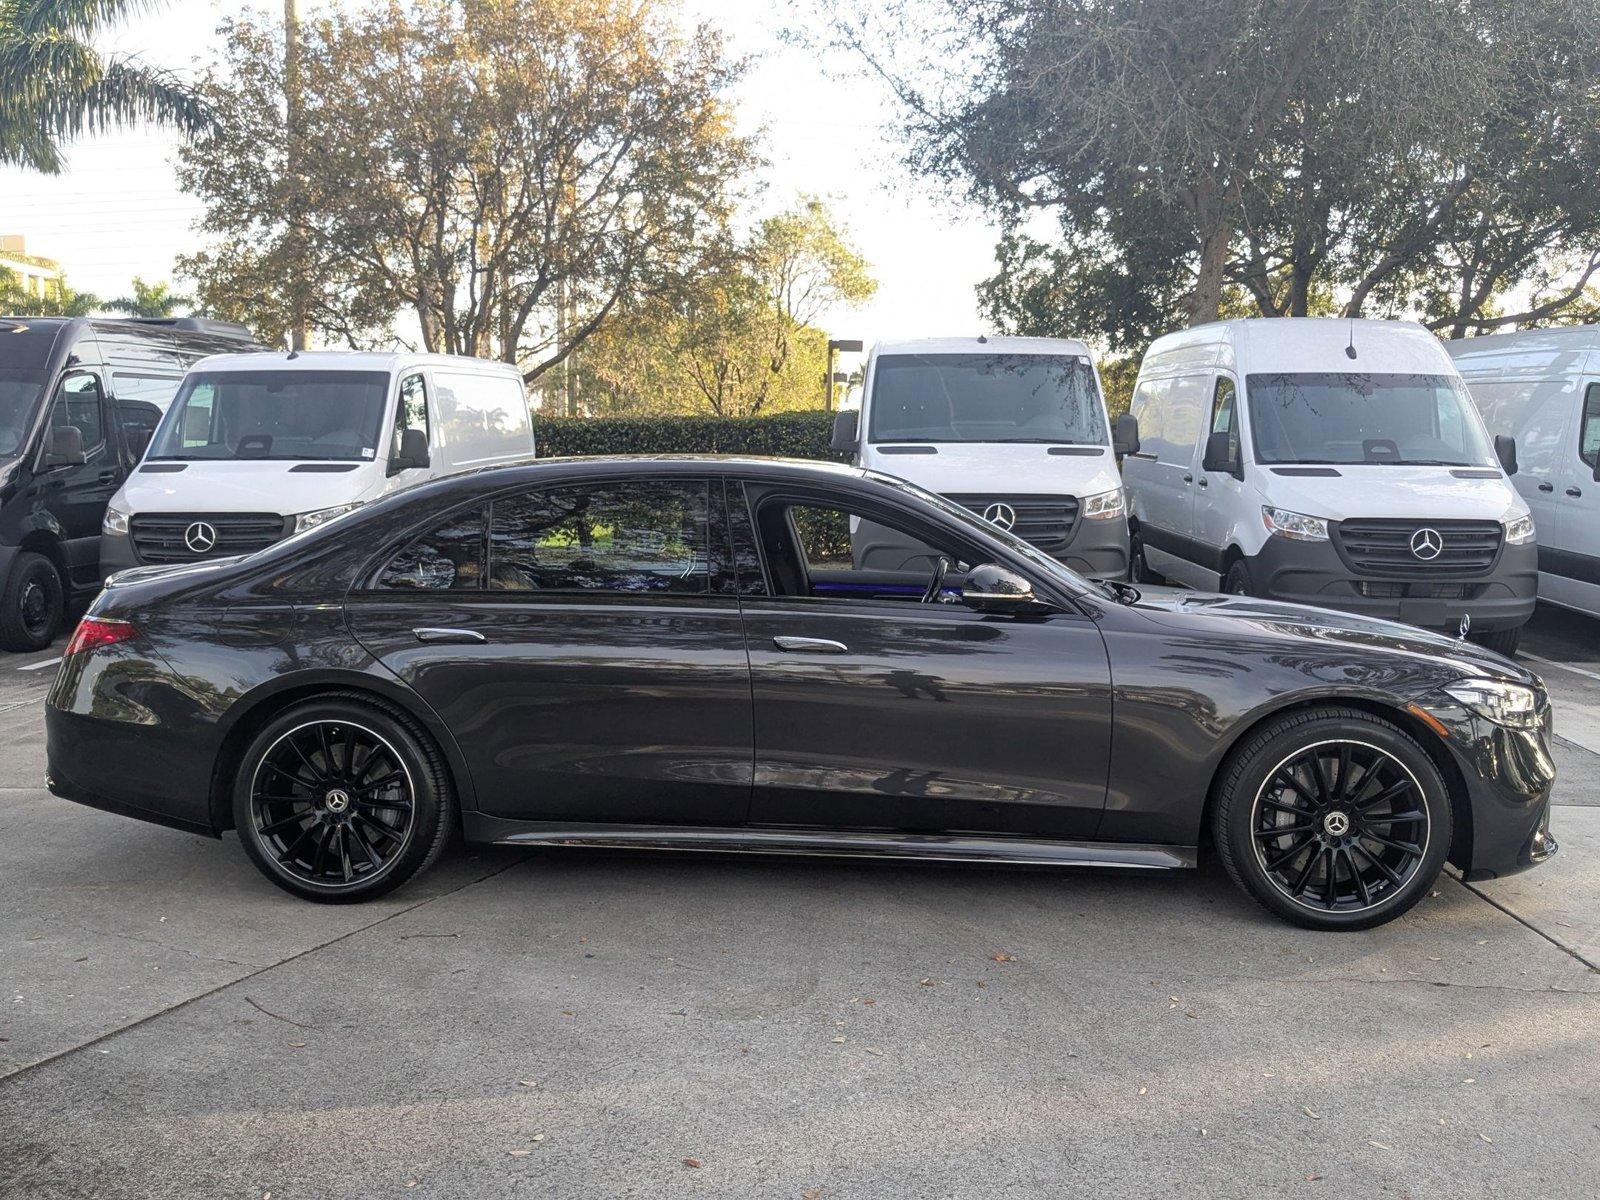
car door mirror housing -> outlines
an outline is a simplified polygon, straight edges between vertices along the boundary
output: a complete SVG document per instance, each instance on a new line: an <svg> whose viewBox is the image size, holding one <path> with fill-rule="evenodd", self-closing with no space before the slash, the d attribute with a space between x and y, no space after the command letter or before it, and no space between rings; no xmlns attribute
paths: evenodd
<svg viewBox="0 0 1600 1200"><path fill-rule="evenodd" d="M74 426L59 426L52 429L47 446L44 462L47 467L82 465L86 461L81 430Z"/></svg>
<svg viewBox="0 0 1600 1200"><path fill-rule="evenodd" d="M399 453L390 461L390 473L413 468L424 468L430 466L430 455L426 432L420 429L408 428L401 432Z"/></svg>
<svg viewBox="0 0 1600 1200"><path fill-rule="evenodd" d="M1242 465L1239 461L1236 449L1237 444L1229 432L1213 432L1207 437L1202 464L1203 470L1210 472L1223 472L1242 479Z"/></svg>
<svg viewBox="0 0 1600 1200"><path fill-rule="evenodd" d="M1048 610L1048 606L1038 600L1031 582L1022 576L1006 568L991 563L976 566L966 574L960 597L962 603L975 611L993 614L1038 614Z"/></svg>
<svg viewBox="0 0 1600 1200"><path fill-rule="evenodd" d="M852 410L836 413L830 443L831 450L842 453L853 453L857 448L859 433L859 412Z"/></svg>
<svg viewBox="0 0 1600 1200"><path fill-rule="evenodd" d="M1140 447L1138 419L1129 412L1117 417L1113 425L1113 453L1120 457L1139 453Z"/></svg>
<svg viewBox="0 0 1600 1200"><path fill-rule="evenodd" d="M1518 472L1518 466L1515 438L1508 435L1495 435L1494 440L1494 448L1497 459L1508 476L1515 476Z"/></svg>

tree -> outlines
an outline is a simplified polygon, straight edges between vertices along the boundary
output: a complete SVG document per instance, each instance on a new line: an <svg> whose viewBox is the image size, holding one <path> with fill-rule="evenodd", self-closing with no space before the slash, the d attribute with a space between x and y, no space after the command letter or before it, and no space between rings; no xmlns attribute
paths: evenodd
<svg viewBox="0 0 1600 1200"><path fill-rule="evenodd" d="M59 280L55 286L48 288L42 296L25 290L15 275L0 267L0 313L19 316L35 316L80 317L90 315L103 307L99 299L92 294L74 291L64 280Z"/></svg>
<svg viewBox="0 0 1600 1200"><path fill-rule="evenodd" d="M242 319L271 338L283 333L301 302L310 326L324 337L356 346L387 338L398 314L410 316L428 350L491 356L521 363L530 383L555 369L623 307L672 294L705 269L706 248L732 212L736 183L754 162L753 145L736 133L724 95L742 70L707 26L683 33L654 5L618 0L416 0L302 21L296 56L299 102L294 156L288 154L279 30L248 19L227 23L224 55L201 89L218 114L216 130L185 148L181 183L207 205L202 227L213 243L180 263L207 311ZM314 281L305 297L285 294L291 277Z"/></svg>
<svg viewBox="0 0 1600 1200"><path fill-rule="evenodd" d="M191 135L207 127L208 115L205 105L173 76L126 58L104 59L92 46L100 30L149 6L146 0L0 0L0 163L20 165L53 174L63 169L61 142L82 134L148 120L171 124Z"/></svg>
<svg viewBox="0 0 1600 1200"><path fill-rule="evenodd" d="M192 307L192 298L171 292L169 284L165 282L149 284L136 275L132 282L132 295L107 301L104 306L107 310L145 318L166 318L176 315L178 309Z"/></svg>

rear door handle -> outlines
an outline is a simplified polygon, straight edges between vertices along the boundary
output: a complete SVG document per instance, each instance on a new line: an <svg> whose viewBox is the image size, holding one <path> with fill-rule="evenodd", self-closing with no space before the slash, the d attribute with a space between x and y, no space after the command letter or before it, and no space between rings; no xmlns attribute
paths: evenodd
<svg viewBox="0 0 1600 1200"><path fill-rule="evenodd" d="M443 627L423 627L412 630L418 641L427 644L484 644L487 640L484 634L475 630Z"/></svg>
<svg viewBox="0 0 1600 1200"><path fill-rule="evenodd" d="M1575 486L1570 486L1565 489L1565 495L1572 497L1581 497L1582 494L1581 489Z"/></svg>
<svg viewBox="0 0 1600 1200"><path fill-rule="evenodd" d="M847 653L848 648L844 643L834 640L817 638L790 636L777 636L772 639L775 646L782 651L794 653L837 654Z"/></svg>
<svg viewBox="0 0 1600 1200"><path fill-rule="evenodd" d="M1538 484L1538 491L1545 493L1551 493L1554 489L1553 484L1547 481Z"/></svg>
<svg viewBox="0 0 1600 1200"><path fill-rule="evenodd" d="M1182 482L1189 485L1193 480L1193 475L1187 473L1182 476Z"/></svg>
<svg viewBox="0 0 1600 1200"><path fill-rule="evenodd" d="M1208 481L1205 477L1201 477L1198 481L1198 486L1203 488L1208 487Z"/></svg>

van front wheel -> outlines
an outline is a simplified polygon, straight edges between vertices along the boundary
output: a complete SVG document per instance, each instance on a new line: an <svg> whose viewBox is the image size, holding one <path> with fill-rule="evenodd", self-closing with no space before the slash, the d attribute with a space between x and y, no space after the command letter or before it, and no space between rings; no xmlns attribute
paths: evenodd
<svg viewBox="0 0 1600 1200"><path fill-rule="evenodd" d="M1503 630L1487 631L1472 636L1472 640L1490 650L1509 658L1514 656L1520 643L1521 626Z"/></svg>
<svg viewBox="0 0 1600 1200"><path fill-rule="evenodd" d="M1224 580L1223 589L1227 594L1249 596L1253 594L1253 588L1248 565L1241 559L1236 561L1229 567Z"/></svg>
<svg viewBox="0 0 1600 1200"><path fill-rule="evenodd" d="M24 551L16 556L8 578L0 592L0 649L21 652L35 652L48 647L62 623L65 609L65 590L59 574L50 559L36 552Z"/></svg>

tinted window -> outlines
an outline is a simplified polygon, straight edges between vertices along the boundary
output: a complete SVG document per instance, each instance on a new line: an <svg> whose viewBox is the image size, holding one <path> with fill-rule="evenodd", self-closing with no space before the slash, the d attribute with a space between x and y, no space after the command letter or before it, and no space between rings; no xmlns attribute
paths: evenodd
<svg viewBox="0 0 1600 1200"><path fill-rule="evenodd" d="M13 455L19 452L32 423L40 396L47 383L46 367L57 333L57 325L33 326L21 321L0 321L0 457Z"/></svg>
<svg viewBox="0 0 1600 1200"><path fill-rule="evenodd" d="M387 372L324 370L191 372L186 378L150 453L151 459L206 459L373 460L376 453L389 386Z"/></svg>
<svg viewBox="0 0 1600 1200"><path fill-rule="evenodd" d="M96 376L82 372L65 375L58 386L50 417L51 427L74 426L79 430L85 455L104 444L100 383Z"/></svg>
<svg viewBox="0 0 1600 1200"><path fill-rule="evenodd" d="M550 488L494 502L491 526L491 588L522 591L596 591L701 594L710 591L708 511L710 486L705 482L641 481Z"/></svg>
<svg viewBox="0 0 1600 1200"><path fill-rule="evenodd" d="M439 419L442 444L450 449L451 462L458 467L478 460L531 455L532 446L530 418L522 380L506 375L484 375L442 370L434 370L435 410Z"/></svg>
<svg viewBox="0 0 1600 1200"><path fill-rule="evenodd" d="M151 403L136 401L122 401L117 404L117 414L124 433L124 439L132 457L139 458L147 448L161 417L161 412Z"/></svg>
<svg viewBox="0 0 1600 1200"><path fill-rule="evenodd" d="M733 571L718 576L718 592L736 592L742 595L764 595L768 592L750 512L742 483L728 483L727 490L729 535L731 546Z"/></svg>
<svg viewBox="0 0 1600 1200"><path fill-rule="evenodd" d="M154 405L158 411L165 411L176 394L182 380L180 376L174 376L114 370L111 377L113 395L119 401L141 401Z"/></svg>
<svg viewBox="0 0 1600 1200"><path fill-rule="evenodd" d="M1069 355L1005 354L881 355L876 361L869 404L872 441L1105 443L1108 439L1093 371L1087 359Z"/></svg>
<svg viewBox="0 0 1600 1200"><path fill-rule="evenodd" d="M1593 468L1600 459L1600 384L1592 384L1587 388L1580 425L1579 440L1579 453L1584 462Z"/></svg>
<svg viewBox="0 0 1600 1200"><path fill-rule="evenodd" d="M438 591L453 590L475 590L482 587L485 513L483 509L476 509L452 518L406 546L387 564L378 581L380 588Z"/></svg>
<svg viewBox="0 0 1600 1200"><path fill-rule="evenodd" d="M1487 438L1459 381L1448 375L1325 372L1321 373L1250 374L1246 383L1255 459L1264 463L1399 464L1489 466L1496 464Z"/></svg>

